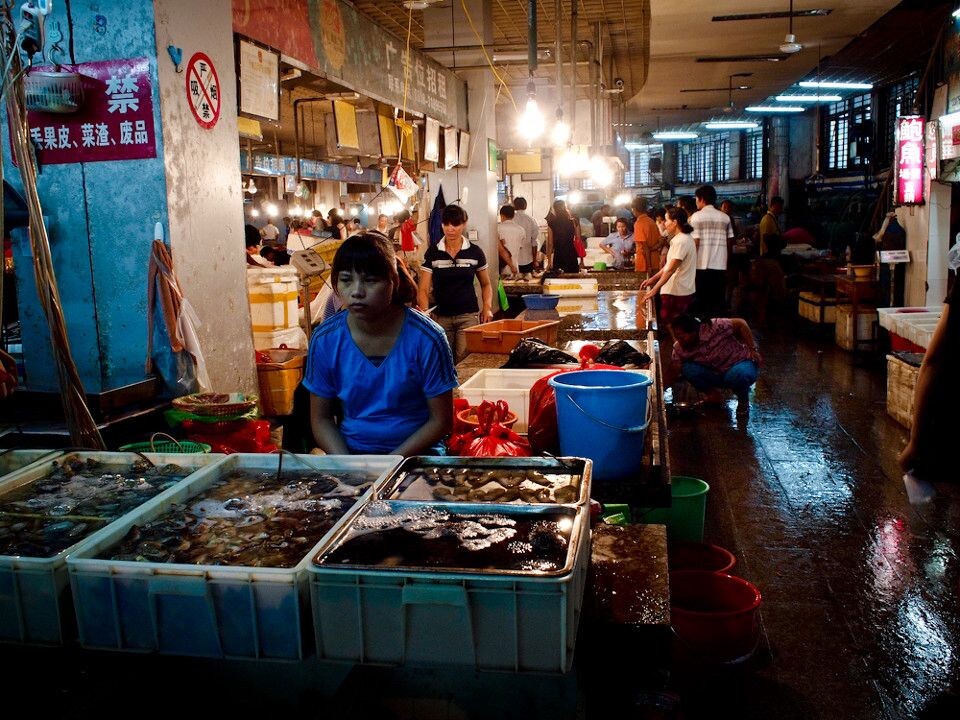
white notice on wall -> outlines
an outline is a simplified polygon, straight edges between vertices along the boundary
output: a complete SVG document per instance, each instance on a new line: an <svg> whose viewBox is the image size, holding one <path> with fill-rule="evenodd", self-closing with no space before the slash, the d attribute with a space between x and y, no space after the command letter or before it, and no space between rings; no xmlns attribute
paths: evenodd
<svg viewBox="0 0 960 720"><path fill-rule="evenodd" d="M240 112L279 122L279 54L241 39L239 43L240 83Z"/></svg>

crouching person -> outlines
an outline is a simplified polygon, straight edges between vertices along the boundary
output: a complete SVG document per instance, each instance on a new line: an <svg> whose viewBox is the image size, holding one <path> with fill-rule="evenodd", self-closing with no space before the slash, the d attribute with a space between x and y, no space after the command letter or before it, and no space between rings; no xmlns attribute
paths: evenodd
<svg viewBox="0 0 960 720"><path fill-rule="evenodd" d="M706 392L722 388L733 390L738 400L738 410L747 410L750 387L757 381L761 358L748 324L740 318L719 318L711 320L701 320L689 314L682 314L671 321L671 328L675 341L672 353L672 376L679 374L699 391Z"/></svg>

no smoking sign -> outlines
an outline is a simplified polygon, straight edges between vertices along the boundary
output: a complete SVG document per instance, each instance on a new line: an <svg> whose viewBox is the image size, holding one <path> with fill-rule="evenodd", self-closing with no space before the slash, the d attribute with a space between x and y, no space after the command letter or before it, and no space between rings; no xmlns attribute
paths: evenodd
<svg viewBox="0 0 960 720"><path fill-rule="evenodd" d="M206 129L212 129L219 119L221 106L221 94L218 76L212 62L208 56L198 51L190 58L185 72L186 80L186 91L191 111L199 125Z"/></svg>

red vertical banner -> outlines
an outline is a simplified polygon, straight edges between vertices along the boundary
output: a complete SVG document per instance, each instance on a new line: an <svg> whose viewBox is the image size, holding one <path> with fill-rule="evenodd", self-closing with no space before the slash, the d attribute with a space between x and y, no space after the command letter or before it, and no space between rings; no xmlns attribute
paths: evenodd
<svg viewBox="0 0 960 720"><path fill-rule="evenodd" d="M924 157L925 119L921 116L905 116L897 118L896 196L896 205L918 205L924 203L924 179L923 175Z"/></svg>

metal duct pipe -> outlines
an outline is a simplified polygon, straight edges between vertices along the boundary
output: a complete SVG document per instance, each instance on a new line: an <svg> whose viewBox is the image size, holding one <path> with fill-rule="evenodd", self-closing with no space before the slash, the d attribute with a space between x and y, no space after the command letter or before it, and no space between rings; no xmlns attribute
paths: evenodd
<svg viewBox="0 0 960 720"><path fill-rule="evenodd" d="M562 76L561 45L561 12L562 0L555 0L555 32L554 55L556 77L557 99L556 103L558 110L562 111L562 97L563 93Z"/></svg>
<svg viewBox="0 0 960 720"><path fill-rule="evenodd" d="M537 49L537 4L536 0L528 0L528 63L530 76L534 74L538 66Z"/></svg>
<svg viewBox="0 0 960 720"><path fill-rule="evenodd" d="M577 70L576 59L578 44L578 4L577 0L572 0L571 4L570 57L571 62L570 75L570 104L569 121L572 137L575 130L576 118L576 110L577 94L576 90L577 80Z"/></svg>

